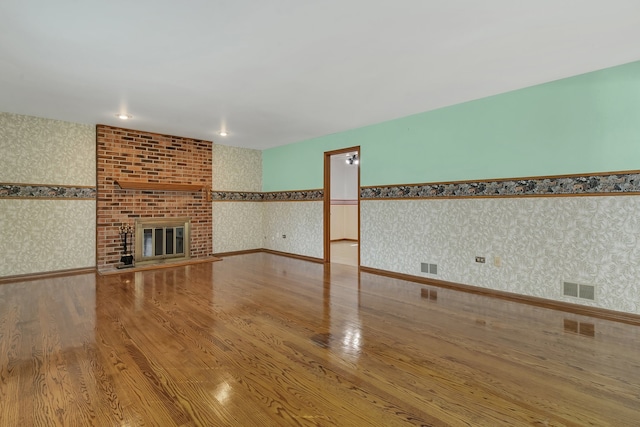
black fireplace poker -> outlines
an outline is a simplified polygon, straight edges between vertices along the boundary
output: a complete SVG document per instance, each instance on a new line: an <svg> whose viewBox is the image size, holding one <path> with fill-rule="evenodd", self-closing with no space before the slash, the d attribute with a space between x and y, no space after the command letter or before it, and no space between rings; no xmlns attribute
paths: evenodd
<svg viewBox="0 0 640 427"><path fill-rule="evenodd" d="M121 237L122 243L122 255L120 259L121 265L117 268L126 268L133 267L133 257L132 253L130 249L130 245L132 240L132 235L134 230L132 226L123 224L119 228L119 233Z"/></svg>

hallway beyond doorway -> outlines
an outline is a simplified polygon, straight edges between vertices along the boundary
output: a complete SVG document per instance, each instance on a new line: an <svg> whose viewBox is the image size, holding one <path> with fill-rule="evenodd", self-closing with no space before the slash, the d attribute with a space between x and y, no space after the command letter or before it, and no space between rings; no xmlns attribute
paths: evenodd
<svg viewBox="0 0 640 427"><path fill-rule="evenodd" d="M358 248L359 242L350 240L331 241L331 258L330 262L333 263L343 264L353 266L358 266Z"/></svg>

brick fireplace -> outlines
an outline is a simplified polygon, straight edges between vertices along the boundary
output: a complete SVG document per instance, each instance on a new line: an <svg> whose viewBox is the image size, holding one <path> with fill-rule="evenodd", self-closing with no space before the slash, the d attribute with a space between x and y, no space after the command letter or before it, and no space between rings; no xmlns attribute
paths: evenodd
<svg viewBox="0 0 640 427"><path fill-rule="evenodd" d="M212 203L207 201L206 192L211 188L212 176L212 142L181 137L157 134L102 125L97 125L97 266L100 272L115 269L120 263L122 245L119 231L121 225L135 226L136 220L147 218L191 218L190 258L202 258L210 256L212 252Z"/></svg>

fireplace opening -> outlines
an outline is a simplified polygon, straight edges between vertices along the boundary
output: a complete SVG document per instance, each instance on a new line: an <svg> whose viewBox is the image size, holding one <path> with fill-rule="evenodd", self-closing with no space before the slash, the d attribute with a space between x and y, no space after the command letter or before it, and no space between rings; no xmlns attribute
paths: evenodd
<svg viewBox="0 0 640 427"><path fill-rule="evenodd" d="M190 258L190 218L169 218L157 219L143 218L136 220L135 227L135 249L134 253L136 264L148 264L162 262L165 260L181 260Z"/></svg>

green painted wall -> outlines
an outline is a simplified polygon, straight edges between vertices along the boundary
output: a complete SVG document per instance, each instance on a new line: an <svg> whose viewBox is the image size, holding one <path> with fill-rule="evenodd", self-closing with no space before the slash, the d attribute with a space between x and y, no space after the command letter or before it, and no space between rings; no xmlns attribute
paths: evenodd
<svg viewBox="0 0 640 427"><path fill-rule="evenodd" d="M361 145L361 185L414 183L632 170L640 169L640 61L620 66L473 101L374 125L270 149L263 151L263 191L270 191L323 188L323 153L330 150Z"/></svg>

